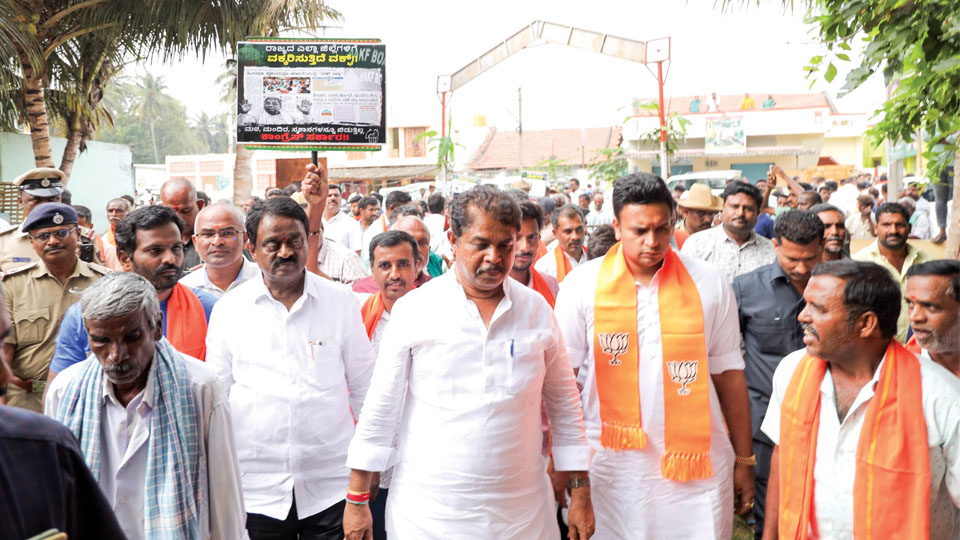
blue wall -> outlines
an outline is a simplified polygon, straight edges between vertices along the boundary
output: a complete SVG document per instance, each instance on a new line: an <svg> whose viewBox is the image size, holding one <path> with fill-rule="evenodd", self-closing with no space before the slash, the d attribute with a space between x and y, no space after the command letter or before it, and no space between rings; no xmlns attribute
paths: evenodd
<svg viewBox="0 0 960 540"><path fill-rule="evenodd" d="M93 222L96 230L102 234L108 229L105 208L108 201L124 194L134 195L134 181L132 163L132 154L128 146L116 144L89 141L85 152L78 155L67 187L72 192L72 203L89 207L93 214ZM35 167L31 140L29 135L18 133L0 133L0 182L11 182L22 173ZM59 165L66 143L66 138L51 138L54 164Z"/></svg>

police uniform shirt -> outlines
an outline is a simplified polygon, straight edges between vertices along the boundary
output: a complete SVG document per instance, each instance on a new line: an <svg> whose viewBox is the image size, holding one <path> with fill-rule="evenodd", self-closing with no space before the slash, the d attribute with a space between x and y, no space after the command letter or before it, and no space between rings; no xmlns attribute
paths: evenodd
<svg viewBox="0 0 960 540"><path fill-rule="evenodd" d="M33 247L29 236L19 226L0 232L0 270L7 272L40 260L36 253Z"/></svg>
<svg viewBox="0 0 960 540"><path fill-rule="evenodd" d="M3 274L2 281L5 303L13 324L5 341L16 349L10 364L13 374L23 380L45 381L53 354L60 323L68 307L78 301L83 290L97 279L110 271L107 267L78 260L76 268L65 284L61 284L49 271L42 260ZM7 388L7 403L42 413L42 384L36 386L37 392L29 392L10 382Z"/></svg>

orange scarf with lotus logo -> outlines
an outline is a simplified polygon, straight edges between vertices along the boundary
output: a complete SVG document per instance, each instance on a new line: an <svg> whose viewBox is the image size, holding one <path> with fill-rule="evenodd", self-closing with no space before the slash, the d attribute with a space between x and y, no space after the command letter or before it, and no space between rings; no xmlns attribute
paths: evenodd
<svg viewBox="0 0 960 540"><path fill-rule="evenodd" d="M695 284L678 256L670 248L659 271L658 300L662 342L665 448L661 469L663 477L681 482L711 477L713 473L710 457L710 441L711 423L709 397L709 378L701 301ZM647 441L642 426L639 390L639 345L637 339L637 296L635 280L626 263L621 244L617 243L604 257L597 280L594 310L594 358L602 424L601 445L616 450L643 449Z"/></svg>
<svg viewBox="0 0 960 540"><path fill-rule="evenodd" d="M853 537L857 540L874 539L916 539L929 537L929 495L931 478L926 424L923 413L920 361L894 339L888 346L873 397L868 404L856 451L856 471L853 489L854 507ZM827 363L819 358L805 354L795 371L785 393L781 409L779 460L780 465L779 482L780 497L779 528L780 538L807 540L811 528L816 531L813 476L821 405L820 390Z"/></svg>

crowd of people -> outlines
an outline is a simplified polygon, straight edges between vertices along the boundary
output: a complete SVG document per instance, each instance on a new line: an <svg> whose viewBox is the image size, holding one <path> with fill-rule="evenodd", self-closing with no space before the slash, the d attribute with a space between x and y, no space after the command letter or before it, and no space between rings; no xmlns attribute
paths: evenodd
<svg viewBox="0 0 960 540"><path fill-rule="evenodd" d="M874 198L867 213L862 177L808 187L775 168L761 182L731 181L718 196L703 184L672 190L658 177L644 172L624 175L607 192L574 179L538 198L522 183L506 190L483 184L451 196L431 189L416 199L404 190L348 196L312 164L301 180L236 207L227 201L211 204L184 178L163 184L159 204L136 207L125 196L108 202L106 234L93 234L90 209L63 203L63 173L36 168L16 178L23 223L1 233L0 394L0 538L27 538L56 529L72 538L249 539L730 539L739 514L759 538L959 538L960 534L960 260L934 259L910 243L914 211L897 199ZM851 223L866 214L874 241L851 255Z"/></svg>

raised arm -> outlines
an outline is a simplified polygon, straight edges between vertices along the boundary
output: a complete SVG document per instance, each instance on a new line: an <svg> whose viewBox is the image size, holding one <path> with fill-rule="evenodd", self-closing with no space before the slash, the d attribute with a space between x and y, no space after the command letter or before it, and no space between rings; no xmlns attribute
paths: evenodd
<svg viewBox="0 0 960 540"><path fill-rule="evenodd" d="M325 170L311 163L306 166L306 172L301 186L301 190L307 202L307 207L306 211L310 225L308 233L307 254L306 266L307 270L316 274L322 275L319 270L318 256L320 244L320 237L323 232L322 217L328 189L328 183Z"/></svg>

